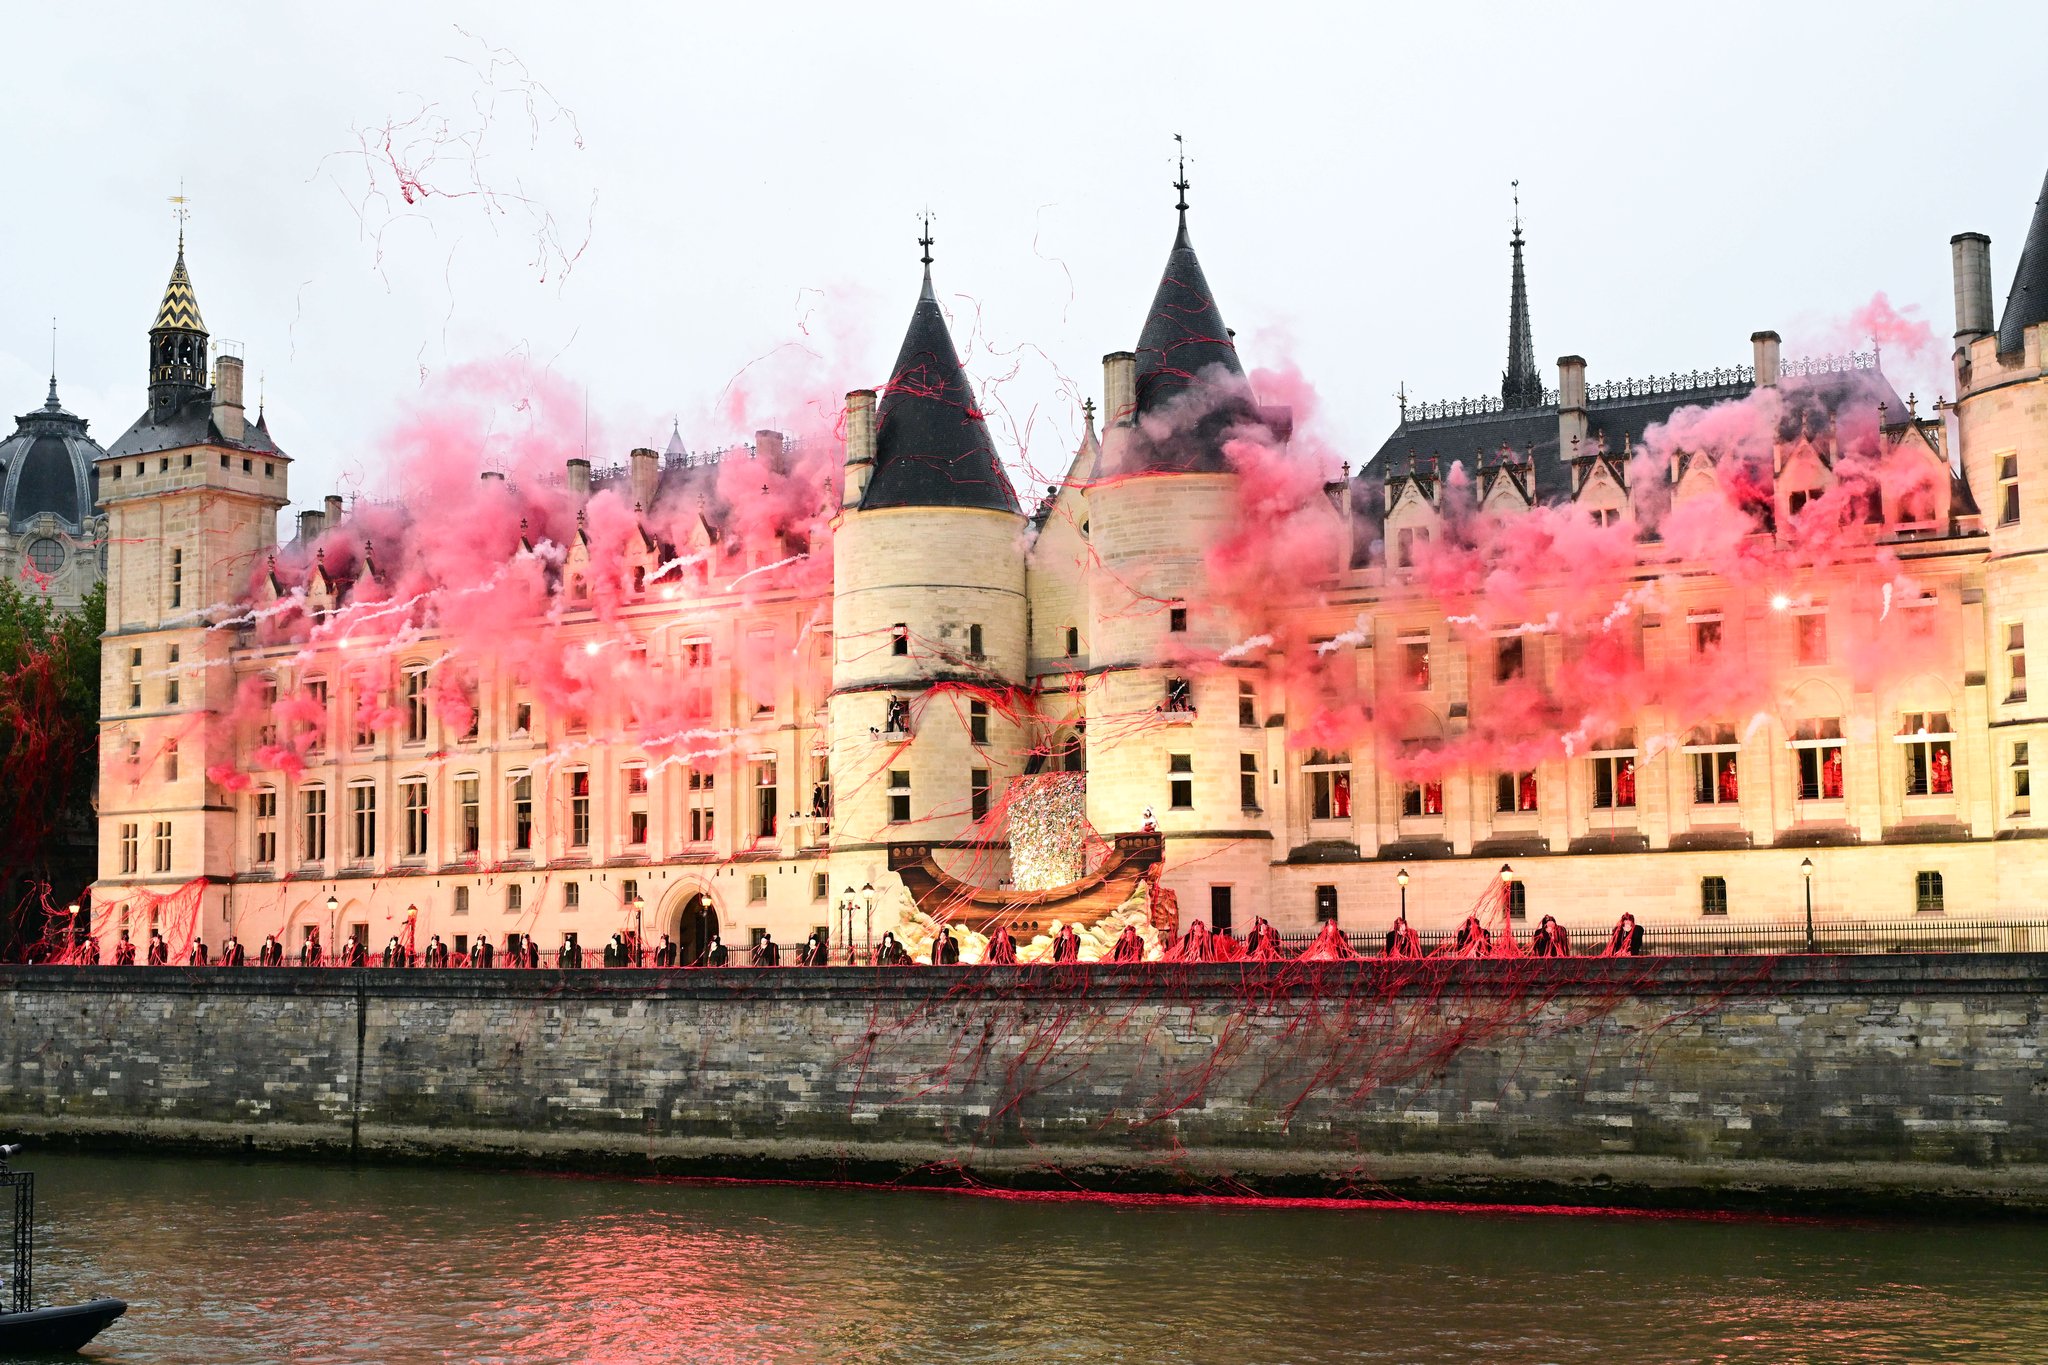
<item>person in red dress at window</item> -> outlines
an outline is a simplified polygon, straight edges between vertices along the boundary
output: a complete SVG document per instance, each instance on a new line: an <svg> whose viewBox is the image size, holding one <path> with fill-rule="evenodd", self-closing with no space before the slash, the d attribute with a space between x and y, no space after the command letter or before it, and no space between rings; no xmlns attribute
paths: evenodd
<svg viewBox="0 0 2048 1365"><path fill-rule="evenodd" d="M1532 812L1538 809L1536 776L1533 771L1522 774L1519 782L1517 796L1517 811Z"/></svg>
<svg viewBox="0 0 2048 1365"><path fill-rule="evenodd" d="M1941 795L1952 794L1953 790L1952 763L1948 749L1944 746L1935 749L1931 765L1931 780L1930 789L1933 794Z"/></svg>
<svg viewBox="0 0 2048 1365"><path fill-rule="evenodd" d="M1731 757L1720 770L1717 781L1719 798L1721 802L1735 802L1738 798L1738 785L1737 762Z"/></svg>
<svg viewBox="0 0 2048 1365"><path fill-rule="evenodd" d="M1636 783L1635 762L1634 758L1623 758L1618 766L1615 778L1615 804L1621 807L1633 807L1636 802Z"/></svg>
<svg viewBox="0 0 2048 1365"><path fill-rule="evenodd" d="M1439 815L1443 814L1442 785L1440 781L1428 781L1423 786L1423 814L1428 815Z"/></svg>
<svg viewBox="0 0 2048 1365"><path fill-rule="evenodd" d="M1840 799L1843 794L1843 773L1840 749L1829 749L1821 766L1821 794L1823 799Z"/></svg>
<svg viewBox="0 0 2048 1365"><path fill-rule="evenodd" d="M1351 791L1351 779L1348 773L1339 772L1333 775L1331 787L1331 801L1332 817L1341 819L1350 817Z"/></svg>

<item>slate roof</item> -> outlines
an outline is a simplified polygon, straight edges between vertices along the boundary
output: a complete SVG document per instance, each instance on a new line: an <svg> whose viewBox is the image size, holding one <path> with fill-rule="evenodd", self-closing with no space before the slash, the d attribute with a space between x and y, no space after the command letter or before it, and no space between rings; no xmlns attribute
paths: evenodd
<svg viewBox="0 0 2048 1365"><path fill-rule="evenodd" d="M183 254L183 235L181 230L176 261L152 330L178 329L203 333L207 330L201 316Z"/></svg>
<svg viewBox="0 0 2048 1365"><path fill-rule="evenodd" d="M875 468L861 503L863 509L914 506L971 508L1020 513L1020 504L998 456L938 304L927 263L921 292L877 412Z"/></svg>
<svg viewBox="0 0 2048 1365"><path fill-rule="evenodd" d="M1533 460L1537 502L1568 499L1571 490L1570 453L1559 451L1557 405L1550 403L1540 407L1493 411L1455 417L1402 421L1368 462L1361 474L1378 480L1407 470L1410 454L1421 464L1433 460L1441 473L1460 460L1473 474L1504 447ZM1744 398L1754 390L1754 384L1746 381L1670 392L1647 393L1588 401L1588 440L1616 456L1627 446L1640 445L1649 427L1669 421L1680 410ZM1792 439L1802 420L1816 430L1846 404L1881 400L1895 420L1906 406L1879 370L1863 370L1823 374L1784 381L1780 386L1787 405L1782 437Z"/></svg>
<svg viewBox="0 0 2048 1365"><path fill-rule="evenodd" d="M2016 354L2024 349L2024 333L2027 328L2048 320L2048 178L2044 178L2042 193L2037 199L2034 214L2020 256L1998 331L1998 352L2002 355Z"/></svg>
<svg viewBox="0 0 2048 1365"><path fill-rule="evenodd" d="M214 424L210 391L200 391L159 423L147 411L104 453L111 457L127 457L202 445L215 446L262 455L284 454L269 436L266 425L260 418L245 422L242 436L238 441L225 437Z"/></svg>
<svg viewBox="0 0 2048 1365"><path fill-rule="evenodd" d="M94 462L105 453L86 433L88 422L61 407L53 374L45 405L18 418L15 433L0 443L0 515L11 530L21 532L31 518L46 512L55 516L73 532L82 530L96 500L97 469Z"/></svg>

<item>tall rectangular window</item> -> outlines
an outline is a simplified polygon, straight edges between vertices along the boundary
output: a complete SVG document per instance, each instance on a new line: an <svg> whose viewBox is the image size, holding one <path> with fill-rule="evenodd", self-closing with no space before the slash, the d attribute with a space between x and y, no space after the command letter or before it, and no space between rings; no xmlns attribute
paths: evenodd
<svg viewBox="0 0 2048 1365"><path fill-rule="evenodd" d="M2030 742L2020 741L2012 745L2010 769L2011 775L2012 811L2013 815L2025 815L2030 813L2031 776L2030 771Z"/></svg>
<svg viewBox="0 0 2048 1365"><path fill-rule="evenodd" d="M588 770L577 770L566 775L570 810L569 845L578 848L588 847L590 839L591 804L590 776Z"/></svg>
<svg viewBox="0 0 2048 1365"><path fill-rule="evenodd" d="M1719 650L1722 642L1722 621L1718 615L1690 617L1693 653L1703 655Z"/></svg>
<svg viewBox="0 0 2048 1365"><path fill-rule="evenodd" d="M404 672L405 742L412 744L424 743L427 738L427 671L423 668L412 668Z"/></svg>
<svg viewBox="0 0 2048 1365"><path fill-rule="evenodd" d="M275 864L277 856L277 814L278 792L272 788L265 788L255 794L253 806L253 860L256 865L266 866Z"/></svg>
<svg viewBox="0 0 2048 1365"><path fill-rule="evenodd" d="M171 553L170 576L170 607L176 609L182 607L183 585L183 549L174 549Z"/></svg>
<svg viewBox="0 0 2048 1365"><path fill-rule="evenodd" d="M474 854L480 852L481 839L479 778L473 774L463 774L456 779L455 790L458 812L459 851L465 854Z"/></svg>
<svg viewBox="0 0 2048 1365"><path fill-rule="evenodd" d="M1248 812L1257 812L1260 808L1260 768L1258 756L1254 753L1240 753L1240 789L1241 807Z"/></svg>
<svg viewBox="0 0 2048 1365"><path fill-rule="evenodd" d="M1171 809L1180 810L1192 809L1194 805L1193 793L1192 754L1170 754L1169 759L1169 805Z"/></svg>
<svg viewBox="0 0 2048 1365"><path fill-rule="evenodd" d="M1524 671L1524 638L1519 635L1500 637L1496 642L1494 679L1496 683L1505 683L1521 678Z"/></svg>
<svg viewBox="0 0 2048 1365"><path fill-rule="evenodd" d="M715 839L715 773L693 770L688 777L688 796L689 840L694 843L709 843Z"/></svg>
<svg viewBox="0 0 2048 1365"><path fill-rule="evenodd" d="M1169 632L1174 633L1185 633L1188 628L1188 608L1184 605L1174 605L1169 608Z"/></svg>
<svg viewBox="0 0 2048 1365"><path fill-rule="evenodd" d="M1258 723L1256 695L1253 685L1249 683L1240 683L1238 687L1238 722L1241 727L1256 727Z"/></svg>
<svg viewBox="0 0 2048 1365"><path fill-rule="evenodd" d="M130 652L129 679L129 708L138 709L143 705L142 669L143 651L139 648L133 648Z"/></svg>
<svg viewBox="0 0 2048 1365"><path fill-rule="evenodd" d="M1691 753L1694 787L1693 798L1695 805L1733 805L1739 800L1739 752L1731 749Z"/></svg>
<svg viewBox="0 0 2048 1365"><path fill-rule="evenodd" d="M1072 657L1079 655L1080 634L1078 627L1070 626L1065 629L1065 652L1067 656Z"/></svg>
<svg viewBox="0 0 2048 1365"><path fill-rule="evenodd" d="M312 722L307 749L310 754L320 754L325 750L328 721L328 684L325 678L309 679L305 685L308 699L318 718Z"/></svg>
<svg viewBox="0 0 2048 1365"><path fill-rule="evenodd" d="M181 646L171 645L168 650L168 663L171 673L165 683L165 701L167 706L176 706L180 704L181 690L181 681L176 671L181 662ZM275 701L273 685L271 700Z"/></svg>
<svg viewBox="0 0 2048 1365"><path fill-rule="evenodd" d="M139 872L139 823L123 823L120 827L120 872L124 875L132 875Z"/></svg>
<svg viewBox="0 0 2048 1365"><path fill-rule="evenodd" d="M1720 876L1706 876L1701 879L1701 909L1704 916L1724 916L1728 914L1728 892L1725 878Z"/></svg>
<svg viewBox="0 0 2048 1365"><path fill-rule="evenodd" d="M2007 702L2025 701L2027 697L2027 685L2024 624L2015 622L2006 626L2004 643L2007 680Z"/></svg>
<svg viewBox="0 0 2048 1365"><path fill-rule="evenodd" d="M351 786L351 812L352 858L357 861L368 861L375 858L377 849L377 811L375 786L368 784Z"/></svg>
<svg viewBox="0 0 2048 1365"><path fill-rule="evenodd" d="M893 824L907 824L911 818L911 788L910 773L906 770L888 770L888 794L889 822Z"/></svg>
<svg viewBox="0 0 2048 1365"><path fill-rule="evenodd" d="M990 802L990 770L986 768L978 768L970 770L970 817L977 821L985 819L988 814Z"/></svg>
<svg viewBox="0 0 2048 1365"><path fill-rule="evenodd" d="M2020 495L2016 454L2008 454L1999 457L1997 465L1999 525L2003 526L2017 523L2020 515Z"/></svg>
<svg viewBox="0 0 2048 1365"><path fill-rule="evenodd" d="M987 702L973 699L969 704L970 742L976 745L986 745L989 741L989 714Z"/></svg>
<svg viewBox="0 0 2048 1365"><path fill-rule="evenodd" d="M1443 813L1443 788L1441 779L1433 778L1425 780L1412 780L1403 783L1401 813L1404 817L1440 817Z"/></svg>
<svg viewBox="0 0 2048 1365"><path fill-rule="evenodd" d="M1351 815L1351 768L1348 752L1328 752L1317 749L1309 751L1303 768L1308 784L1309 815L1312 820L1334 820L1349 819Z"/></svg>
<svg viewBox="0 0 2048 1365"><path fill-rule="evenodd" d="M1402 644L1402 675L1404 683L1410 690L1427 691L1431 685L1430 644L1427 637L1403 639Z"/></svg>
<svg viewBox="0 0 2048 1365"><path fill-rule="evenodd" d="M172 739L165 742L163 754L164 780L168 783L175 782L179 775L179 755L178 740Z"/></svg>
<svg viewBox="0 0 2048 1365"><path fill-rule="evenodd" d="M512 848L522 852L533 848L533 815L532 776L528 773L518 773L511 776L512 816Z"/></svg>
<svg viewBox="0 0 2048 1365"><path fill-rule="evenodd" d="M1921 871L1916 874L1915 903L1916 913L1935 914L1944 912L1945 906L1943 875L1938 871Z"/></svg>
<svg viewBox="0 0 2048 1365"><path fill-rule="evenodd" d="M523 910L523 886L514 882L506 887L506 909L509 914Z"/></svg>
<svg viewBox="0 0 2048 1365"><path fill-rule="evenodd" d="M906 657L909 652L909 633L906 623L897 623L891 629L891 655L897 657Z"/></svg>
<svg viewBox="0 0 2048 1365"><path fill-rule="evenodd" d="M325 787L312 787L304 790L301 795L302 828L301 833L300 860L305 863L318 863L327 858L327 824L328 812L327 793Z"/></svg>
<svg viewBox="0 0 2048 1365"><path fill-rule="evenodd" d="M1908 713L1903 718L1899 739L1905 749L1906 771L1906 794L1911 795L1949 795L1953 793L1952 748L1953 736L1949 714L1945 713Z"/></svg>
<svg viewBox="0 0 2048 1365"><path fill-rule="evenodd" d="M574 911L580 908L582 887L580 883L572 880L564 883L563 890L563 906L566 911Z"/></svg>
<svg viewBox="0 0 2048 1365"><path fill-rule="evenodd" d="M1503 772L1496 775L1496 813L1525 813L1538 811L1538 791L1536 773L1532 770L1516 772Z"/></svg>
<svg viewBox="0 0 2048 1365"><path fill-rule="evenodd" d="M1631 754L1616 754L1592 758L1594 795L1592 805L1597 809L1632 809L1636 803L1636 786L1635 757Z"/></svg>
<svg viewBox="0 0 2048 1365"><path fill-rule="evenodd" d="M457 915L468 915L470 908L470 888L465 885L458 885L453 890L453 905L452 912Z"/></svg>
<svg viewBox="0 0 2048 1365"><path fill-rule="evenodd" d="M1233 887L1226 885L1212 885L1210 903L1210 922L1212 929L1221 932L1231 929L1233 921Z"/></svg>
<svg viewBox="0 0 2048 1365"><path fill-rule="evenodd" d="M1161 709L1170 713L1194 714L1195 709L1192 699L1191 684L1188 679L1179 677L1169 677L1165 683L1165 695Z"/></svg>
<svg viewBox="0 0 2048 1365"><path fill-rule="evenodd" d="M1823 612L1811 611L1798 614L1795 618L1797 661L1800 666L1818 666L1828 662L1827 619Z"/></svg>
<svg viewBox="0 0 2048 1365"><path fill-rule="evenodd" d="M984 655L984 637L983 628L980 624L969 625L968 636L968 653L970 657L978 659Z"/></svg>
<svg viewBox="0 0 2048 1365"><path fill-rule="evenodd" d="M427 782L423 779L408 779L401 784L402 807L404 814L403 855L409 858L423 858L427 851L428 825Z"/></svg>
<svg viewBox="0 0 2048 1365"><path fill-rule="evenodd" d="M1792 744L1798 757L1799 800L1838 800L1844 797L1844 778L1842 736L1839 718L1800 721L1794 725Z"/></svg>
<svg viewBox="0 0 2048 1365"><path fill-rule="evenodd" d="M778 799L779 789L776 763L771 759L755 764L756 816L756 834L759 839L771 839L776 836L778 824Z"/></svg>
<svg viewBox="0 0 2048 1365"><path fill-rule="evenodd" d="M172 860L172 824L168 820L155 822L153 845L153 870L158 873L166 873L171 870Z"/></svg>
<svg viewBox="0 0 2048 1365"><path fill-rule="evenodd" d="M1323 884L1315 886L1315 921L1319 924L1333 924L1337 922L1339 913L1338 888L1332 884Z"/></svg>

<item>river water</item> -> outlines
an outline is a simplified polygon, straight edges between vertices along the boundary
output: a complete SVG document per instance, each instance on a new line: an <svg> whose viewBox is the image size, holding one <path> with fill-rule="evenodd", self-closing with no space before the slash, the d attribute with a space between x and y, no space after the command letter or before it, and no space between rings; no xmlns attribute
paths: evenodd
<svg viewBox="0 0 2048 1365"><path fill-rule="evenodd" d="M1425 1211L1025 1200L834 1187L723 1184L43 1153L27 1164L39 1173L39 1302L117 1294L133 1306L87 1353L104 1362L840 1362L1243 1362L1444 1361L2048 1361L2048 1227Z"/></svg>

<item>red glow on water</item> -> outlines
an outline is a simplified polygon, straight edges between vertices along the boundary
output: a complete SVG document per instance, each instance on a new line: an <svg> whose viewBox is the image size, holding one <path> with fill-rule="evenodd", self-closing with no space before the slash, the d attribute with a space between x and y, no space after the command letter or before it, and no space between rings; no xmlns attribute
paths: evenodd
<svg viewBox="0 0 2048 1365"><path fill-rule="evenodd" d="M871 1181L699 1176L624 1177L632 1182L710 1188L787 1188L897 1194L943 1195L1037 1204L1079 1204L1129 1208L1249 1210L1263 1212L1405 1213L1444 1214L1491 1218L1601 1218L1635 1221L1676 1221L1737 1224L1843 1226L1859 1221L1848 1217L1731 1210L1415 1199L1373 1195L1279 1196L1201 1192L1187 1193L1015 1189L976 1184L952 1185ZM621 1177L566 1173L557 1178L585 1180L615 1180Z"/></svg>

